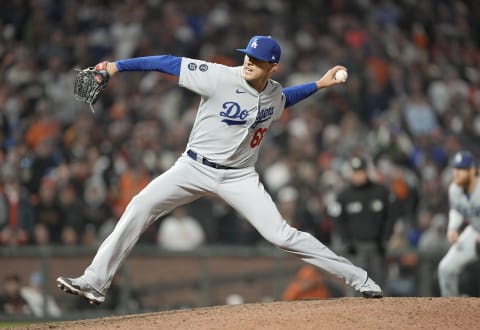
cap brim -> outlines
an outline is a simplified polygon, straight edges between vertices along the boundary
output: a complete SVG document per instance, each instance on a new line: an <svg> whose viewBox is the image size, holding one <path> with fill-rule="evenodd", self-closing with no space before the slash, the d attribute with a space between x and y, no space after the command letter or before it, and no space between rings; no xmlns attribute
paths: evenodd
<svg viewBox="0 0 480 330"><path fill-rule="evenodd" d="M248 55L251 57L261 61L272 63L275 63L267 59L260 58L256 56L251 54L252 53L249 53L247 49L235 49L238 51Z"/></svg>
<svg viewBox="0 0 480 330"><path fill-rule="evenodd" d="M453 168L460 169L471 169L469 168L474 167L474 165L467 166L463 165L454 165Z"/></svg>

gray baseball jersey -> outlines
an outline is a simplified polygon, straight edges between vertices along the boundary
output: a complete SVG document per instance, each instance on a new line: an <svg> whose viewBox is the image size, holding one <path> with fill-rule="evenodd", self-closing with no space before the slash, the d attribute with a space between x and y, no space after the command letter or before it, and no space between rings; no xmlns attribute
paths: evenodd
<svg viewBox="0 0 480 330"><path fill-rule="evenodd" d="M478 258L477 247L477 243L480 238L480 182L478 182L472 194L468 196L462 188L454 183L451 183L449 187L449 201L450 205L449 220L449 230L459 230L465 218L470 223L461 233L456 242L454 242L447 253L442 259L439 265L438 270L440 291L442 296L459 296L459 276L462 270L470 263Z"/></svg>
<svg viewBox="0 0 480 330"><path fill-rule="evenodd" d="M455 227L454 229L458 229L458 225L459 221L457 219L463 218L467 219L474 229L480 232L480 185L477 183L476 187L471 195L467 195L461 187L454 183L451 183L449 187L449 197L450 209L451 209L449 217L450 225L449 223L450 228Z"/></svg>
<svg viewBox="0 0 480 330"><path fill-rule="evenodd" d="M183 58L179 80L180 85L200 95L201 99L195 122L188 141L187 149L191 149L215 163L237 168L253 166L257 160L260 144L271 122L279 117L284 109L285 101L281 84L270 79L265 89L260 93L248 84L242 77L242 67L229 67L219 64L209 63L195 59Z"/></svg>

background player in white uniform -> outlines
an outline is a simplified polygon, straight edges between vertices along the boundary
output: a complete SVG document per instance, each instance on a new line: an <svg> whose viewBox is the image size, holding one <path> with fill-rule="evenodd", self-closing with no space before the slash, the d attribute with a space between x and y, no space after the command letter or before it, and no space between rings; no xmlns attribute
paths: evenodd
<svg viewBox="0 0 480 330"><path fill-rule="evenodd" d="M442 296L459 296L459 275L466 266L478 258L478 246L480 243L480 188L477 165L474 156L468 151L460 151L454 157L452 162L453 170L453 181L449 187L449 200L450 206L447 238L452 245L447 253L440 262L438 270L440 290ZM469 220L469 224L459 235L459 230L465 219Z"/></svg>
<svg viewBox="0 0 480 330"><path fill-rule="evenodd" d="M170 169L156 178L132 199L112 232L100 246L95 257L80 278L59 277L56 284L66 292L81 295L92 303L101 303L119 266L123 262L143 231L157 219L179 206L204 196L219 196L246 218L266 240L279 247L300 257L305 261L334 274L368 298L378 298L383 296L382 290L367 274L365 270L355 266L348 260L335 254L310 234L296 230L287 224L281 216L270 196L264 188L254 167L262 140L273 120L279 118L285 107L294 104L321 89L341 83L334 78L335 72L346 67L334 66L318 81L283 89L281 85L269 77L277 70L281 52L279 44L271 37L257 36L251 39L246 49L238 49L245 54L243 65L238 67L230 67L198 60L167 55L128 59L115 62L103 62L96 65L99 70L106 68L111 76L118 71L159 71L179 77L179 85L201 95L201 101L185 152Z"/></svg>

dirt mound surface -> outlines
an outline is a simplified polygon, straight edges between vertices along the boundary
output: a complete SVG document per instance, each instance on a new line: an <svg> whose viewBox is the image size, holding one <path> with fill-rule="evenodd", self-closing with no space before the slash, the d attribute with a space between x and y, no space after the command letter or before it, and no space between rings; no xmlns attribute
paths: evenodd
<svg viewBox="0 0 480 330"><path fill-rule="evenodd" d="M228 306L221 306L135 315L52 323L25 327L29 330L48 329L100 329L104 330L115 329L216 329L220 330L231 329L270 329L274 330L289 329L391 329L478 329L480 325L480 299L476 298L387 298L381 299L340 298L336 299L285 302L258 303Z"/></svg>

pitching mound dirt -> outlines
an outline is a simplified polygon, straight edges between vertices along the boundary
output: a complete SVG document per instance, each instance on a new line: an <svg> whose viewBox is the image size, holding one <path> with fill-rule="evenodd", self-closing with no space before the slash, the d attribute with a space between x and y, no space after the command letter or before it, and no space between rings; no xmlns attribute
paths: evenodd
<svg viewBox="0 0 480 330"><path fill-rule="evenodd" d="M47 329L100 329L104 330L117 329L216 329L220 330L231 329L270 329L274 330L289 329L400 329L480 329L480 299L476 298L394 298L374 299L352 298L340 298L338 299L261 303L213 307L114 317L66 322L50 323L26 327L30 330Z"/></svg>

